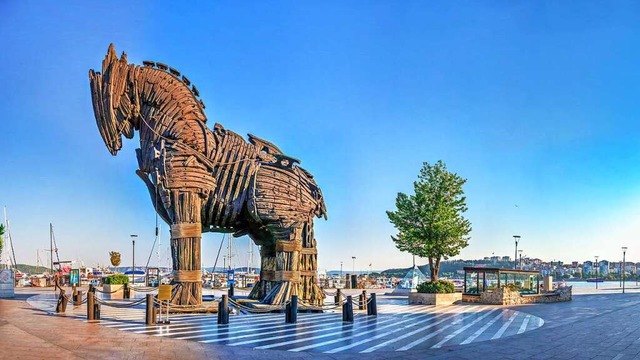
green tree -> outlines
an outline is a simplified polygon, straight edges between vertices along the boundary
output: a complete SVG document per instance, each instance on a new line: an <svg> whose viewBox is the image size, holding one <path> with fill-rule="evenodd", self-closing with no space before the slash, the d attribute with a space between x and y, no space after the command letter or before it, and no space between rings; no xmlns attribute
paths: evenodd
<svg viewBox="0 0 640 360"><path fill-rule="evenodd" d="M446 259L458 255L461 249L468 246L469 234L471 230L471 222L463 217L463 213L467 211L466 200L462 186L466 183L466 179L448 171L446 166L441 160L434 165L424 163L417 180L414 184L414 195L408 195L399 192L396 199L396 211L386 211L391 223L398 229L398 234L391 237L398 249L420 257L428 258L431 281L437 281L441 259Z"/></svg>

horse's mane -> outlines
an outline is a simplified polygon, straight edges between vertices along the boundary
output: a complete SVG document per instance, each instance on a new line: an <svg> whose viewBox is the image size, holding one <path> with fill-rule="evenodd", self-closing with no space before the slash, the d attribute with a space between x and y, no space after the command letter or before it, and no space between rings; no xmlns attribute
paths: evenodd
<svg viewBox="0 0 640 360"><path fill-rule="evenodd" d="M198 90L194 84L183 74L174 68L160 62L156 62L148 60L144 60L142 66L152 68L163 71L171 75L183 83L187 89L191 92L199 105L203 109L205 109L205 105L201 99L200 94Z"/></svg>

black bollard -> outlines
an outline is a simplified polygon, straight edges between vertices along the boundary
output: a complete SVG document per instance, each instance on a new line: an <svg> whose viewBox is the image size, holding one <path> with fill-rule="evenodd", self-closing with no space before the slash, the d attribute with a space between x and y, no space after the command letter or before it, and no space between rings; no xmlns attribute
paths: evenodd
<svg viewBox="0 0 640 360"><path fill-rule="evenodd" d="M93 293L95 293L95 288L93 284L91 284L93 283L89 284L89 288L88 292Z"/></svg>
<svg viewBox="0 0 640 360"><path fill-rule="evenodd" d="M153 294L147 294L146 297L146 319L145 324L148 325L155 325L154 303Z"/></svg>
<svg viewBox="0 0 640 360"><path fill-rule="evenodd" d="M352 296L349 295L345 304L343 304L342 313L343 322L353 322L354 320L353 307L352 300Z"/></svg>
<svg viewBox="0 0 640 360"><path fill-rule="evenodd" d="M366 290L363 290L361 295L360 296L359 310L367 310L367 294Z"/></svg>
<svg viewBox="0 0 640 360"><path fill-rule="evenodd" d="M123 299L130 299L130 289L127 283L123 284Z"/></svg>
<svg viewBox="0 0 640 360"><path fill-rule="evenodd" d="M229 287L228 292L228 296L231 298L235 297L234 296L234 284L232 283Z"/></svg>
<svg viewBox="0 0 640 360"><path fill-rule="evenodd" d="M76 285L73 285L72 288L72 299L74 299L76 295L78 290L77 289Z"/></svg>
<svg viewBox="0 0 640 360"><path fill-rule="evenodd" d="M66 308L68 303L68 299L65 295L64 297L64 290L60 290L62 291L61 296L62 294L62 311L63 313L66 312Z"/></svg>
<svg viewBox="0 0 640 360"><path fill-rule="evenodd" d="M94 310L96 309L94 308L95 302L95 295L94 293L90 291L87 295L87 320L92 321L90 320L94 320L95 316Z"/></svg>
<svg viewBox="0 0 640 360"><path fill-rule="evenodd" d="M291 301L287 304L286 309L286 317L285 322L288 323L296 323L297 321L298 305L298 296L296 295L292 295L291 297Z"/></svg>
<svg viewBox="0 0 640 360"><path fill-rule="evenodd" d="M60 287L60 292L57 303L56 308L56 313L64 313L66 310L67 300L65 296L65 290L61 288Z"/></svg>
<svg viewBox="0 0 640 360"><path fill-rule="evenodd" d="M341 289L337 289L336 291L335 300L335 305L337 306L341 304L343 300Z"/></svg>
<svg viewBox="0 0 640 360"><path fill-rule="evenodd" d="M222 299L219 303L218 316L218 324L228 324L229 322L229 315L228 300L228 296L226 295L222 295Z"/></svg>
<svg viewBox="0 0 640 360"><path fill-rule="evenodd" d="M94 306L94 320L100 320L101 305L99 303L95 303Z"/></svg>
<svg viewBox="0 0 640 360"><path fill-rule="evenodd" d="M376 293L372 293L371 296L370 303L368 304L367 311L367 315L373 316L377 316L377 308Z"/></svg>
<svg viewBox="0 0 640 360"><path fill-rule="evenodd" d="M80 306L82 302L82 291L80 290L78 290L75 296L74 301L74 306Z"/></svg>

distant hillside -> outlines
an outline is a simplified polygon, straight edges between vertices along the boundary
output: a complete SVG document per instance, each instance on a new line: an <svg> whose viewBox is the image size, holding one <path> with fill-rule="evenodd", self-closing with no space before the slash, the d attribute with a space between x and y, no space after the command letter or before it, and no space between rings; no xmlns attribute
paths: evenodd
<svg viewBox="0 0 640 360"><path fill-rule="evenodd" d="M32 265L23 264L19 264L16 266L19 271L24 273L35 274L46 272L50 271L47 267L41 266L37 267Z"/></svg>
<svg viewBox="0 0 640 360"><path fill-rule="evenodd" d="M17 267L18 270L24 273L34 274L38 274L50 271L49 267L41 266L37 267L33 265L22 264L18 264ZM118 267L110 267L108 268L114 271L123 273L127 271L131 270L131 267L122 266ZM246 267L239 267L234 269L237 272L242 272L246 271ZM215 272L222 272L226 270L221 267L216 267ZM204 270L212 273L213 267L205 267ZM250 268L255 272L253 273L259 274L260 270L259 268ZM140 270L144 268L144 266L136 266L136 269ZM163 268L162 271L171 271L171 268ZM57 269L57 266L53 268Z"/></svg>
<svg viewBox="0 0 640 360"><path fill-rule="evenodd" d="M453 260L451 261L442 261L439 276L442 277L451 277L455 276L458 270L463 270L464 267L484 267L507 268L513 268L513 262L494 262L490 260ZM403 277L411 270L411 266L407 268L394 268L385 270L381 272L384 275L390 277ZM430 272L428 264L423 265L418 265L419 270L423 272L427 276L429 276Z"/></svg>

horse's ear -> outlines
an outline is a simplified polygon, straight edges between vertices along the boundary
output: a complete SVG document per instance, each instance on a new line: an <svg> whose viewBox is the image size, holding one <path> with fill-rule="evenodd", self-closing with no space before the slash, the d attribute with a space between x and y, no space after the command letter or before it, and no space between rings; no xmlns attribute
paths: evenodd
<svg viewBox="0 0 640 360"><path fill-rule="evenodd" d="M108 63L109 62L118 58L115 50L115 47L113 43L111 43L108 48L108 50L105 59Z"/></svg>
<svg viewBox="0 0 640 360"><path fill-rule="evenodd" d="M104 60L102 64L102 72L103 74L107 74L107 70L111 65L112 64L118 60L118 59L117 55L115 51L115 47L113 43L111 43L108 48L107 53Z"/></svg>

